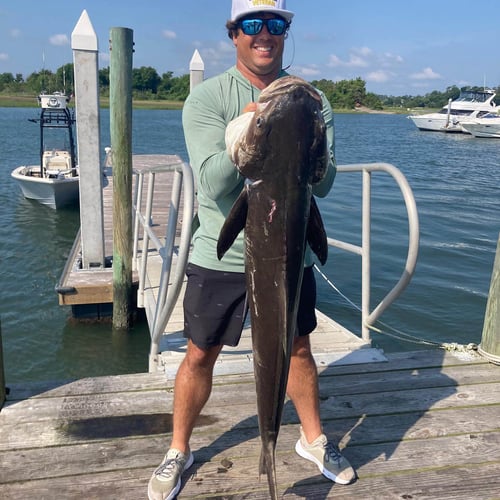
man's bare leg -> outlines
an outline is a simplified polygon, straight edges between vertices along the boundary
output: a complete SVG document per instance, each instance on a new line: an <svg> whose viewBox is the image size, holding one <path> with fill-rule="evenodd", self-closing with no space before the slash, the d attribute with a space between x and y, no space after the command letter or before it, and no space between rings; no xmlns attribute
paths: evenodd
<svg viewBox="0 0 500 500"><path fill-rule="evenodd" d="M188 340L186 355L180 366L176 376L174 392L173 434L171 448L175 448L186 454L189 450L189 442L195 423L210 395L212 387L213 368L222 346L216 346L206 349L201 349Z"/></svg>
<svg viewBox="0 0 500 500"><path fill-rule="evenodd" d="M287 389L287 393L294 404L306 438L310 443L323 433L320 418L319 399L318 377L316 365L311 352L309 336L295 337L292 352Z"/></svg>

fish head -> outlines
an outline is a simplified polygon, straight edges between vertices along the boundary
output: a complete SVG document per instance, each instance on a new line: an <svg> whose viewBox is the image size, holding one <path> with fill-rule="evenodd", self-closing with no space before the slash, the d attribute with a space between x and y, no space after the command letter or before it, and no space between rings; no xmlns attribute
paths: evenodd
<svg viewBox="0 0 500 500"><path fill-rule="evenodd" d="M322 100L318 92L303 79L293 76L286 76L276 80L263 90L258 100L256 110L237 146L234 157L235 164L243 176L254 181L284 175L276 166L283 163L283 158L290 158L287 164L292 171L287 173L302 183L314 184L320 181L326 173L329 157L326 136L326 127L322 113Z"/></svg>

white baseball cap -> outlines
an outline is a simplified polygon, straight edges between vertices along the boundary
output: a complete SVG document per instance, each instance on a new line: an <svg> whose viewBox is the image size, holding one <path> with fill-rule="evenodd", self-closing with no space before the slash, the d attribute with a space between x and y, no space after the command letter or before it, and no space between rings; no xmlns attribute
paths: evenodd
<svg viewBox="0 0 500 500"><path fill-rule="evenodd" d="M294 15L293 12L286 10L286 0L232 0L231 21L236 21L245 16L258 12L267 12L276 14L284 18L289 23Z"/></svg>

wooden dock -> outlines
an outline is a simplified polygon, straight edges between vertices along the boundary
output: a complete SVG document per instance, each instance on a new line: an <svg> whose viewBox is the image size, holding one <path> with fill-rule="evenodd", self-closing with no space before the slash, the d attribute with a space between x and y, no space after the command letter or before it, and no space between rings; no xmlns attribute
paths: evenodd
<svg viewBox="0 0 500 500"><path fill-rule="evenodd" d="M312 336L313 350L320 374L321 409L325 432L337 442L358 472L359 480L350 486L337 486L321 476L316 468L293 452L299 425L293 405L287 401L277 449L277 475L284 499L304 498L314 500L332 499L500 499L500 368L479 356L457 355L437 349L385 356L320 313L318 331ZM162 340L161 372L84 379L70 382L11 385L7 401L0 413L0 499L146 499L147 481L166 451L171 435L174 375L183 356L186 343L182 337L182 311L178 303ZM213 394L198 421L191 443L196 462L185 477L179 498L269 499L266 479L258 475L260 441L257 421L250 338L248 327L238 348L225 348L215 368ZM146 309L152 312L158 284L158 261L153 256L148 268ZM83 289L66 297L74 301L98 290ZM158 219L158 229L163 236L166 214ZM81 286L102 287L102 283L89 281ZM112 234L110 220L105 224L107 235Z"/></svg>
<svg viewBox="0 0 500 500"><path fill-rule="evenodd" d="M81 270L81 243L77 237L58 288L71 291L67 293L59 293L59 304L79 308L79 317L110 315L113 296L113 273L111 267L100 270ZM370 344L350 332L334 321L318 311L318 323L317 334L314 338L314 347L318 364L327 365L335 361L342 364L351 363L382 361L385 357L376 349L370 348ZM183 358L186 344L182 334L183 330L182 293L181 294L160 343L160 354L158 367L170 377L174 377L178 367ZM215 374L253 373L253 363L250 330L248 326L244 331L240 345L235 348L226 347L221 354L215 368ZM154 232L159 239L165 239L168 216L168 206L173 184L173 172L168 172L156 176L154 187ZM145 310L150 326L154 316L160 280L161 260L156 250L151 247L149 253L144 296ZM105 253L106 259L110 261L113 255L113 234L112 207L113 184L112 171L109 170L103 191ZM181 162L179 157L171 155L133 155L133 167L135 171L145 170L161 165L169 165ZM134 283L138 283L138 273L134 272ZM146 192L148 180L146 176L144 187Z"/></svg>
<svg viewBox="0 0 500 500"><path fill-rule="evenodd" d="M320 368L321 408L325 431L340 442L345 454L358 471L359 479L350 486L335 485L321 476L315 467L295 454L294 445L298 435L298 420L292 405L287 401L277 449L277 473L280 491L285 499L453 499L476 500L500 498L500 368L480 358L462 358L440 350L388 355L388 362L353 365L333 365ZM172 383L162 374L138 374L86 379L66 383L11 386L8 401L0 413L0 499L146 499L147 482L153 470L162 459L170 439L172 408ZM194 465L186 475L178 499L268 499L267 482L258 475L260 445L256 414L253 376L245 375L216 375L212 396L200 417L191 442L195 458Z"/></svg>
<svg viewBox="0 0 500 500"><path fill-rule="evenodd" d="M78 236L75 241L59 284L57 289L68 290L64 293L59 293L59 305L84 306L94 304L113 304L113 273L111 265L103 269L97 269L85 270L81 269L81 242ZM155 183L155 202L154 206L155 222L155 233L160 238L165 238L168 215L168 201L172 192L173 173L157 175ZM113 255L113 182L112 169L107 169L103 189L103 205L104 249L106 262L111 262ZM169 165L182 162L177 155L152 155L133 155L133 168L135 172L166 164ZM133 279L137 285L138 276L135 271ZM148 180L146 176L144 187L145 190L148 185Z"/></svg>

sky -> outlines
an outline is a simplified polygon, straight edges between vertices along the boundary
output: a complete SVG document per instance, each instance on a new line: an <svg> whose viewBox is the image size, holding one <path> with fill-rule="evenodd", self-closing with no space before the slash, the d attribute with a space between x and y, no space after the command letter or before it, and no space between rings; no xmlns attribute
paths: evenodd
<svg viewBox="0 0 500 500"><path fill-rule="evenodd" d="M309 81L324 79L335 81L360 77L365 81L367 91L392 96L423 95L434 90L443 91L452 84L460 87L471 85L494 87L500 86L499 30L500 0L420 0L411 2L398 0L288 0L287 8L295 13L287 41L283 64L289 67L288 71ZM71 34L83 11L87 11L98 40L100 69L109 66L109 37L111 28L122 27L132 29L134 44L133 67L154 67L160 76L168 71L178 76L189 73L189 62L197 49L205 65L205 77L214 76L235 63L235 50L226 33L225 22L230 16L231 0L48 0L0 0L0 73L21 74L25 77L44 68L54 72L63 65L72 62Z"/></svg>

